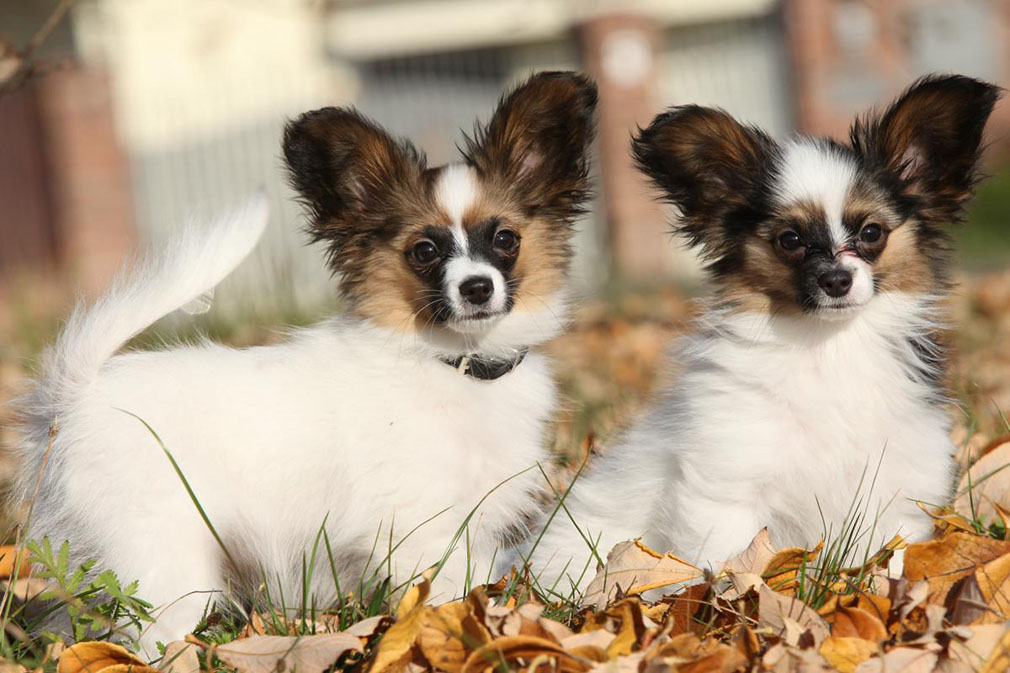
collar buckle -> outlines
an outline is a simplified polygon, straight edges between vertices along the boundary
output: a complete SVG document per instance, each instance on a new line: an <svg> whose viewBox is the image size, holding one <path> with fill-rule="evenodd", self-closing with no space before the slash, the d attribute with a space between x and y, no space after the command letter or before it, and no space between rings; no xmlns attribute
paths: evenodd
<svg viewBox="0 0 1010 673"><path fill-rule="evenodd" d="M511 372L523 361L529 350L528 348L523 348L516 351L515 356L507 359L484 357L477 354L460 355L454 358L440 358L442 362L452 367L462 374L478 380L488 381L497 379Z"/></svg>

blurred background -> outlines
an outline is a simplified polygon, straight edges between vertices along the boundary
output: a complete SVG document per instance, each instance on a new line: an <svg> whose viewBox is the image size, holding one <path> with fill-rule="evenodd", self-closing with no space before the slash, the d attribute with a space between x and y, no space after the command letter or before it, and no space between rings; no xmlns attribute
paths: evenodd
<svg viewBox="0 0 1010 673"><path fill-rule="evenodd" d="M575 282L588 299L573 334L557 344L563 379L589 415L575 418L574 441L624 415L623 399L637 400L652 385L657 356L691 313L683 298L699 282L697 261L666 234L668 216L629 162L629 134L669 104L715 104L777 136L795 133L843 135L855 113L888 101L920 74L940 71L970 74L1010 87L1010 0L51 0L0 0L0 402L53 329L77 289L93 295L136 245L164 242L187 217L221 210L263 187L271 198L273 215L266 242L218 293L212 316L270 316L275 324L311 317L333 303L333 287L317 249L304 247L303 222L283 174L278 143L285 119L323 105L353 105L397 134L412 138L436 165L456 157L455 146L477 118L487 120L502 88L536 69L580 69L596 77L600 87L600 130L596 149L597 201L579 229ZM989 127L988 182L981 190L959 239L959 260L965 275L956 309L965 358L976 358L957 370L959 396L968 399L964 432L999 430L999 409L1010 408L1010 281L1000 269L1010 266L1010 103L1002 101ZM261 338L230 333L235 342Z"/></svg>

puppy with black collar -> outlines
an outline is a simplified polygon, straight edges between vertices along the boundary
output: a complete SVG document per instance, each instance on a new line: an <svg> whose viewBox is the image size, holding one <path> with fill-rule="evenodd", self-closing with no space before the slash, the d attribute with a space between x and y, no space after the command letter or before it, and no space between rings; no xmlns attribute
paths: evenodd
<svg viewBox="0 0 1010 673"><path fill-rule="evenodd" d="M303 566L324 527L343 591L357 589L361 578L390 575L394 587L438 563L432 594L447 601L487 577L496 554L525 513L534 509L539 479L536 464L547 459L544 433L557 399L546 359L530 349L563 329L572 226L588 195L588 148L594 129L595 86L580 74L539 73L503 97L490 122L466 141L461 162L429 168L420 152L351 109L327 108L308 113L287 125L283 148L292 181L309 211L311 236L325 245L348 306L347 314L295 332L281 345L238 350L214 343L114 355L132 336L221 281L254 248L267 218L266 202L257 202L202 230L191 229L173 246L138 264L91 307L78 307L44 358L34 389L21 402L23 439L16 495L33 506L28 536L68 545L76 562L95 558L97 568L113 568L124 581L140 580L140 594L158 606L158 622L143 634L142 643L152 656L154 642L179 639L196 625L212 593L226 591L232 582L266 586L289 601L302 595ZM320 551L311 570L313 605L325 606L337 598L327 553ZM169 449L228 553L209 530L151 430Z"/></svg>

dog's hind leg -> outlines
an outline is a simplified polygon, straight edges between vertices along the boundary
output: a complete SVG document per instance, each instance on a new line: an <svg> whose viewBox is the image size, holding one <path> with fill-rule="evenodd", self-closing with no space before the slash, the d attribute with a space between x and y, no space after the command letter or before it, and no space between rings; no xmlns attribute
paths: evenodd
<svg viewBox="0 0 1010 673"><path fill-rule="evenodd" d="M153 605L152 614L157 621L143 625L139 638L140 647L147 656L158 657L157 642L168 643L182 638L196 627L212 602L223 599L225 554L199 518L187 519L183 521L175 521L163 526L148 526L141 530L119 530L103 551L103 555L115 560L115 566L123 582L140 581L137 595Z"/></svg>

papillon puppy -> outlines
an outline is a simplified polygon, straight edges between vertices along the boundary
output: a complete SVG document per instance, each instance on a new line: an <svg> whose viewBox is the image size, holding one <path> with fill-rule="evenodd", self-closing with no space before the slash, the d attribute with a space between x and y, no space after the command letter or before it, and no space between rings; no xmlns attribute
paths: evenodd
<svg viewBox="0 0 1010 673"><path fill-rule="evenodd" d="M531 567L543 586L583 587L595 573L591 542L601 558L618 541L640 537L649 545L716 571L766 526L776 545L810 545L843 528L847 517L865 515L860 544L877 544L898 533L913 541L930 537L932 522L916 503L943 504L949 499L955 474L950 415L944 388L943 300L949 289L949 226L958 221L976 182L983 128L999 94L998 88L965 76L932 76L919 80L883 113L870 113L853 122L848 143L801 137L780 142L716 109L689 105L668 109L632 140L639 167L680 211L676 230L703 254L715 293L693 333L673 353L682 373L675 387L661 392L653 410L578 478L532 552Z"/></svg>
<svg viewBox="0 0 1010 673"><path fill-rule="evenodd" d="M544 433L555 405L555 388L545 357L529 349L562 330L573 224L589 194L587 153L594 130L595 86L578 73L548 72L535 75L502 98L491 120L464 143L461 162L429 168L420 152L351 109L326 108L304 114L286 127L282 149L292 182L308 209L312 238L324 243L347 304L346 315L294 332L280 345L240 349L212 343L114 355L131 337L220 282L253 249L268 217L264 199L204 229L190 229L173 248L138 264L92 306L75 310L54 346L46 353L34 388L21 403L24 436L16 493L30 508L28 537L68 543L75 562L95 558L95 569L113 568L124 581L140 580L139 594L161 609L140 642L151 655L155 642L179 639L196 626L211 596L235 584L268 587L274 603L301 604L305 564L314 606L323 607L337 598L331 562L345 594L378 577L396 588L434 565L433 597L445 601L486 580L496 554L537 506L538 464L548 458Z"/></svg>

